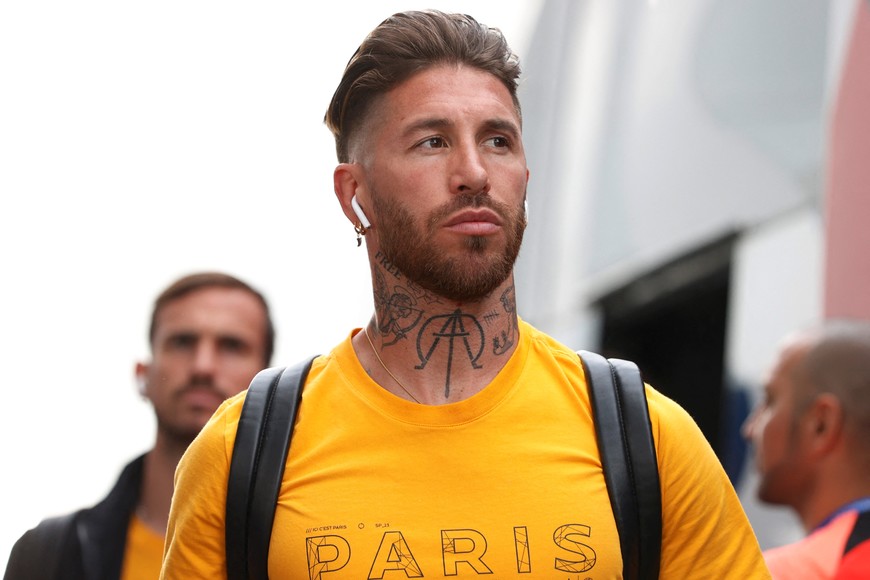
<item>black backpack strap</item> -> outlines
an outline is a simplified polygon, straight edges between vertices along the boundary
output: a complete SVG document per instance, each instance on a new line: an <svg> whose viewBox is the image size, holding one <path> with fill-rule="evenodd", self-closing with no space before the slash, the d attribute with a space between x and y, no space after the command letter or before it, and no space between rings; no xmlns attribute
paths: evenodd
<svg viewBox="0 0 870 580"><path fill-rule="evenodd" d="M660 566L662 517L660 485L656 453L643 381L636 365L632 362L618 359L607 359L595 353L579 351L586 375L595 419L596 434L608 492L619 533L624 570L624 579L658 579Z"/></svg>
<svg viewBox="0 0 870 580"><path fill-rule="evenodd" d="M252 381L248 389L238 425L229 473L226 506L226 552L228 580L268 579L268 554L275 508L298 409L305 380L315 356L290 367L275 367L260 371Z"/></svg>

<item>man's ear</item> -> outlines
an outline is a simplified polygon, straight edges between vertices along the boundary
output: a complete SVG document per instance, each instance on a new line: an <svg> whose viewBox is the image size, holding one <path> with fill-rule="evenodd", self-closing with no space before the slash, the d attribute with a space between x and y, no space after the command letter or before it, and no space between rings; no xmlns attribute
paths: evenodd
<svg viewBox="0 0 870 580"><path fill-rule="evenodd" d="M368 198L364 192L362 196L358 195L365 189L362 184L362 169L358 164L352 163L341 163L335 168L333 176L334 188L335 193L345 215L350 222L355 225L360 224L361 221L354 210L352 203L354 196L357 196L357 202L361 204L365 205Z"/></svg>
<svg viewBox="0 0 870 580"><path fill-rule="evenodd" d="M814 455L826 455L842 440L845 419L843 405L839 398L829 393L823 393L815 398L810 404L804 419L809 422L806 426Z"/></svg>
<svg viewBox="0 0 870 580"><path fill-rule="evenodd" d="M144 398L148 398L148 374L149 366L146 364L141 362L137 362L135 367L134 374L137 386L138 393Z"/></svg>

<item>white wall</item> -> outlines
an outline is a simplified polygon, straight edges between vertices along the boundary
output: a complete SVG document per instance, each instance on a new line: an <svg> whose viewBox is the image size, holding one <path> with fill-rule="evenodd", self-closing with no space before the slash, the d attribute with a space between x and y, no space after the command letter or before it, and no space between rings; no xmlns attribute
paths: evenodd
<svg viewBox="0 0 870 580"><path fill-rule="evenodd" d="M781 341L787 334L820 320L822 316L823 271L822 266L824 235L821 215L814 207L808 207L747 231L737 242L732 278L730 311L726 351L726 365L735 382L752 389L753 403L759 399L766 373L773 363ZM750 458L744 469L738 493L763 548L785 544L802 537L804 532L791 509L763 505L756 499L757 475Z"/></svg>
<svg viewBox="0 0 870 580"><path fill-rule="evenodd" d="M813 0L670 0L662 3L637 0L547 0L529 47L529 75L523 86L525 133L533 179L529 188L531 222L518 267L518 299L523 312L545 329L564 326L565 312L582 308L586 301L646 270L718 237L768 220L819 199L822 168L828 6Z"/></svg>

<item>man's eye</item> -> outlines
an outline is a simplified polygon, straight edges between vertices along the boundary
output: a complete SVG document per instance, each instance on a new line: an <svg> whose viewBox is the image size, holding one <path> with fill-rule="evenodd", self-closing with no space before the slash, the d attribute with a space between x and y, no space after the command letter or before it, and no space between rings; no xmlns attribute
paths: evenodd
<svg viewBox="0 0 870 580"><path fill-rule="evenodd" d="M169 338L168 345L173 348L178 349L189 348L195 345L196 340L195 337L186 335L180 335Z"/></svg>
<svg viewBox="0 0 870 580"><path fill-rule="evenodd" d="M227 338L220 341L220 347L223 351L236 353L246 351L247 345L243 341L238 339Z"/></svg>
<svg viewBox="0 0 870 580"><path fill-rule="evenodd" d="M510 145L510 140L503 136L495 136L488 140L490 144L494 147L499 148L508 148Z"/></svg>
<svg viewBox="0 0 870 580"><path fill-rule="evenodd" d="M424 148L441 148L446 146L444 139L440 137L430 137L421 142L420 146Z"/></svg>

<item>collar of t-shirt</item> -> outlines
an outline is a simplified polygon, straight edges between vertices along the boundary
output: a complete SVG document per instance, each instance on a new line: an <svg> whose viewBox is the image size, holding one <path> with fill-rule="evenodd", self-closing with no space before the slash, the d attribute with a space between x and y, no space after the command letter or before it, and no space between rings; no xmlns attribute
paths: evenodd
<svg viewBox="0 0 870 580"><path fill-rule="evenodd" d="M814 530L817 530L823 527L844 513L851 511L863 512L870 511L870 496L865 497L854 500L842 506L836 510L821 522Z"/></svg>

